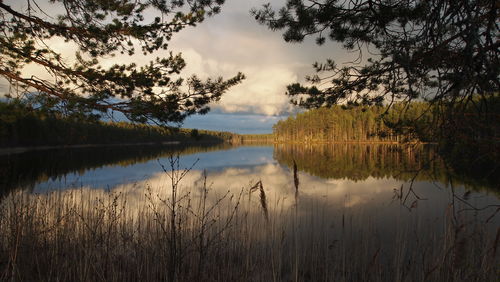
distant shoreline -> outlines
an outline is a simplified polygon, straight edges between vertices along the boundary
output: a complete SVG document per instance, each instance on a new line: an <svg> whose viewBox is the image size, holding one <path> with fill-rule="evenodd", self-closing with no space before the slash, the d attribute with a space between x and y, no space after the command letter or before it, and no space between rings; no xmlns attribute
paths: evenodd
<svg viewBox="0 0 500 282"><path fill-rule="evenodd" d="M152 142L130 143L121 143L99 144L87 144L65 145L61 145L39 146L30 146L10 147L0 148L0 156L4 155L17 154L32 151L39 151L55 149L67 149L82 148L103 147L107 147L130 146L137 146L144 145L148 146L155 145L177 145L182 143L179 141L167 141L163 142Z"/></svg>
<svg viewBox="0 0 500 282"><path fill-rule="evenodd" d="M386 141L311 141L313 142L307 141L274 141L271 143L276 144L301 144L306 145L327 144L392 144L396 145L411 144L439 144L436 142L428 142L414 141L408 142Z"/></svg>
<svg viewBox="0 0 500 282"><path fill-rule="evenodd" d="M151 142L129 143L92 144L59 145L33 146L5 147L0 149L0 156L6 155L17 154L33 151L40 151L56 149L70 149L83 148L106 147L133 146L139 146L143 145L147 146L158 145L178 145L182 143L179 141L165 141L163 142ZM295 141L273 141L258 139L252 139L248 140L244 140L243 144L255 142L258 143L264 143L276 145L290 144L295 145L310 145L343 144L363 144L367 145L374 144L389 144L393 145L412 144L438 144L434 142L405 142L383 141L317 141L313 142Z"/></svg>

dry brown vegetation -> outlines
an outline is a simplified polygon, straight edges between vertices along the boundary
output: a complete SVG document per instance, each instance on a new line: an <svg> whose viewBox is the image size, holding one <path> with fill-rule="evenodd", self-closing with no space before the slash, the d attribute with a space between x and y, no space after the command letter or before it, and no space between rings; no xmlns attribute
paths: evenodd
<svg viewBox="0 0 500 282"><path fill-rule="evenodd" d="M36 195L24 192L13 192L0 203L0 280L7 281L287 281L493 281L498 278L500 255L499 245L500 229L491 231L479 221L471 221L474 215L457 214L451 205L440 224L440 232L427 232L429 223L418 219L414 222L405 222L395 215L396 226L394 234L387 236L373 222L346 208L338 218L329 218L327 202L316 202L310 205L301 197L297 173L294 187L295 197L291 199L274 197L262 181L236 192L218 192L213 190L205 177L198 187L182 187L181 181L191 169L180 169L178 160L171 159L169 168L165 168L165 182L163 187L136 187L135 192L143 195L139 202L126 193L87 189L81 189Z"/></svg>

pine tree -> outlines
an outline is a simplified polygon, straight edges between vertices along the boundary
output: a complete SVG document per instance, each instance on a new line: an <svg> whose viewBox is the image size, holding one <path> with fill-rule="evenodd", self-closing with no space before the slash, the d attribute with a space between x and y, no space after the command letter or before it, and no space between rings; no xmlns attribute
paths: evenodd
<svg viewBox="0 0 500 282"><path fill-rule="evenodd" d="M197 113L203 114L209 111L208 103L219 100L228 88L240 82L245 77L240 73L227 80L220 78L202 80L194 75L186 79L179 76L186 64L181 55L168 52L168 43L175 34L187 27L199 24L207 17L219 12L224 0L70 0L52 0L42 3L37 0L27 0L9 3L3 0L0 3L0 75L9 81L14 91L10 96L21 97L29 95L39 107L54 109L66 115L78 115L83 118L96 117L108 111L123 112L130 120L140 122L153 121L161 123L181 122L189 115ZM138 62L127 64L117 63L107 68L101 65L102 60L119 54L132 55L140 51L144 55L153 54L157 51L162 51L159 57L147 63ZM76 46L74 56L59 53L50 46L54 40L70 42ZM22 70L28 63L46 68L52 79L44 80ZM60 10L61 14L53 15Z"/></svg>

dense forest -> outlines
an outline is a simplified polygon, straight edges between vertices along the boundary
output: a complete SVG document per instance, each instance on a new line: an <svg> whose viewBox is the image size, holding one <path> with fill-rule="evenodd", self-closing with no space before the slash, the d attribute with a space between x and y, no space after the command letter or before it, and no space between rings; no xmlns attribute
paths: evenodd
<svg viewBox="0 0 500 282"><path fill-rule="evenodd" d="M0 147L62 145L99 144L157 143L177 141L182 142L203 142L218 143L226 141L230 141L234 138L234 134L227 132L222 132L150 125L125 122L108 122L85 119L72 116L63 116L56 112L40 110L23 103L15 102L8 103L0 102Z"/></svg>
<svg viewBox="0 0 500 282"><path fill-rule="evenodd" d="M297 114L279 122L273 126L274 139L278 142L296 141L305 143L324 142L375 141L386 141L395 142L417 140L424 142L455 143L466 143L471 146L488 147L497 147L500 140L500 95L494 95L486 98L477 96L469 101L447 105L438 105L425 102L395 103L389 107L383 106L337 105L313 109Z"/></svg>
<svg viewBox="0 0 500 282"><path fill-rule="evenodd" d="M234 134L233 140L233 143L240 144L269 144L274 142L274 135L272 134Z"/></svg>
<svg viewBox="0 0 500 282"><path fill-rule="evenodd" d="M498 94L485 98L477 98L467 103L456 103L448 107L447 111L455 113L451 116L446 112L442 114L448 117L442 121L442 125L435 128L441 154L453 167L458 174L472 175L491 180L499 190L500 188L500 95Z"/></svg>
<svg viewBox="0 0 500 282"><path fill-rule="evenodd" d="M382 106L336 106L315 109L300 113L274 125L273 130L277 142L295 141L308 143L313 142L386 142L397 142L405 140L416 140L418 136L421 141L431 141L432 137L430 133L426 131L426 125L433 123L433 116L428 104L419 102L408 104L394 104L390 110Z"/></svg>
<svg viewBox="0 0 500 282"><path fill-rule="evenodd" d="M409 141L430 142L438 144L440 155L445 158L457 173L475 175L493 182L498 182L500 151L500 94L486 97L476 96L472 99L450 105L440 105L423 102L397 103L389 108L380 106L336 106L313 109L290 117L275 124L273 128L275 141L279 143L286 142L303 143L382 142L400 142Z"/></svg>

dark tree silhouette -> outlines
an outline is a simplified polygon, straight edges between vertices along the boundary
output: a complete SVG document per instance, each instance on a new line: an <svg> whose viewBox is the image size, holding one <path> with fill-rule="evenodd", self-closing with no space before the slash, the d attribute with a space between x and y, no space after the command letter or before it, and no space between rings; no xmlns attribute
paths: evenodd
<svg viewBox="0 0 500 282"><path fill-rule="evenodd" d="M441 152L454 162L453 166L464 172L472 169L484 172L484 177L495 176L500 168L498 161L500 154L500 132L498 108L500 81L499 1L494 0L287 0L283 7L276 11L269 3L258 9L251 10L256 20L274 30L283 30L284 41L299 42L309 36L314 36L318 44L324 44L328 40L339 42L347 50L358 51L359 57L353 62L340 67L332 60L314 64L316 74L306 77L307 85L295 83L288 86L287 92L292 102L305 108L316 108L349 102L355 105L385 104L393 107L395 101L425 100L429 102L434 120L422 131L419 123L402 120L391 121L389 125L399 130L414 132L430 132L440 144ZM399 107L400 115L404 116L405 112L412 103L405 103L408 107Z"/></svg>
<svg viewBox="0 0 500 282"><path fill-rule="evenodd" d="M258 10L254 9L252 13L258 21L273 30L284 30L284 40L290 42L301 42L306 36L315 36L318 44L323 44L328 39L341 43L345 49L360 51L358 61L341 68L332 60L313 64L317 73L306 78L311 85L292 84L288 86L288 94L294 103L306 108L330 106L339 102L347 101L366 104L381 103L385 100L411 100L419 97L434 102L456 103L470 100L473 95L489 96L498 91L500 69L499 58L500 50L498 12L500 8L497 0L353 0L349 1L329 0L287 0L286 5L277 11L268 4ZM360 56L367 52L371 54L366 60Z"/></svg>
<svg viewBox="0 0 500 282"><path fill-rule="evenodd" d="M14 6L6 1L0 0L0 75L7 79L12 87L9 96L21 97L29 92L39 105L60 111L66 115L75 115L98 118L100 114L110 111L123 112L130 120L140 122L153 121L161 123L181 122L189 115L196 113L204 114L209 111L208 103L219 99L228 88L240 82L245 77L240 73L227 80L221 78L202 80L194 75L186 79L181 78L179 74L186 65L181 55L170 52L165 56L152 61L127 64L117 63L108 68L101 66L101 58L109 58L118 53L132 55L138 51L146 55L160 50L162 57L168 49L168 42L176 33L189 26L194 26L203 21L205 17L218 13L224 0L58 0L43 1L27 0L17 2ZM73 43L76 47L74 57L59 53L50 46L57 39ZM51 79L42 79L21 69L28 64L34 64L45 68Z"/></svg>

